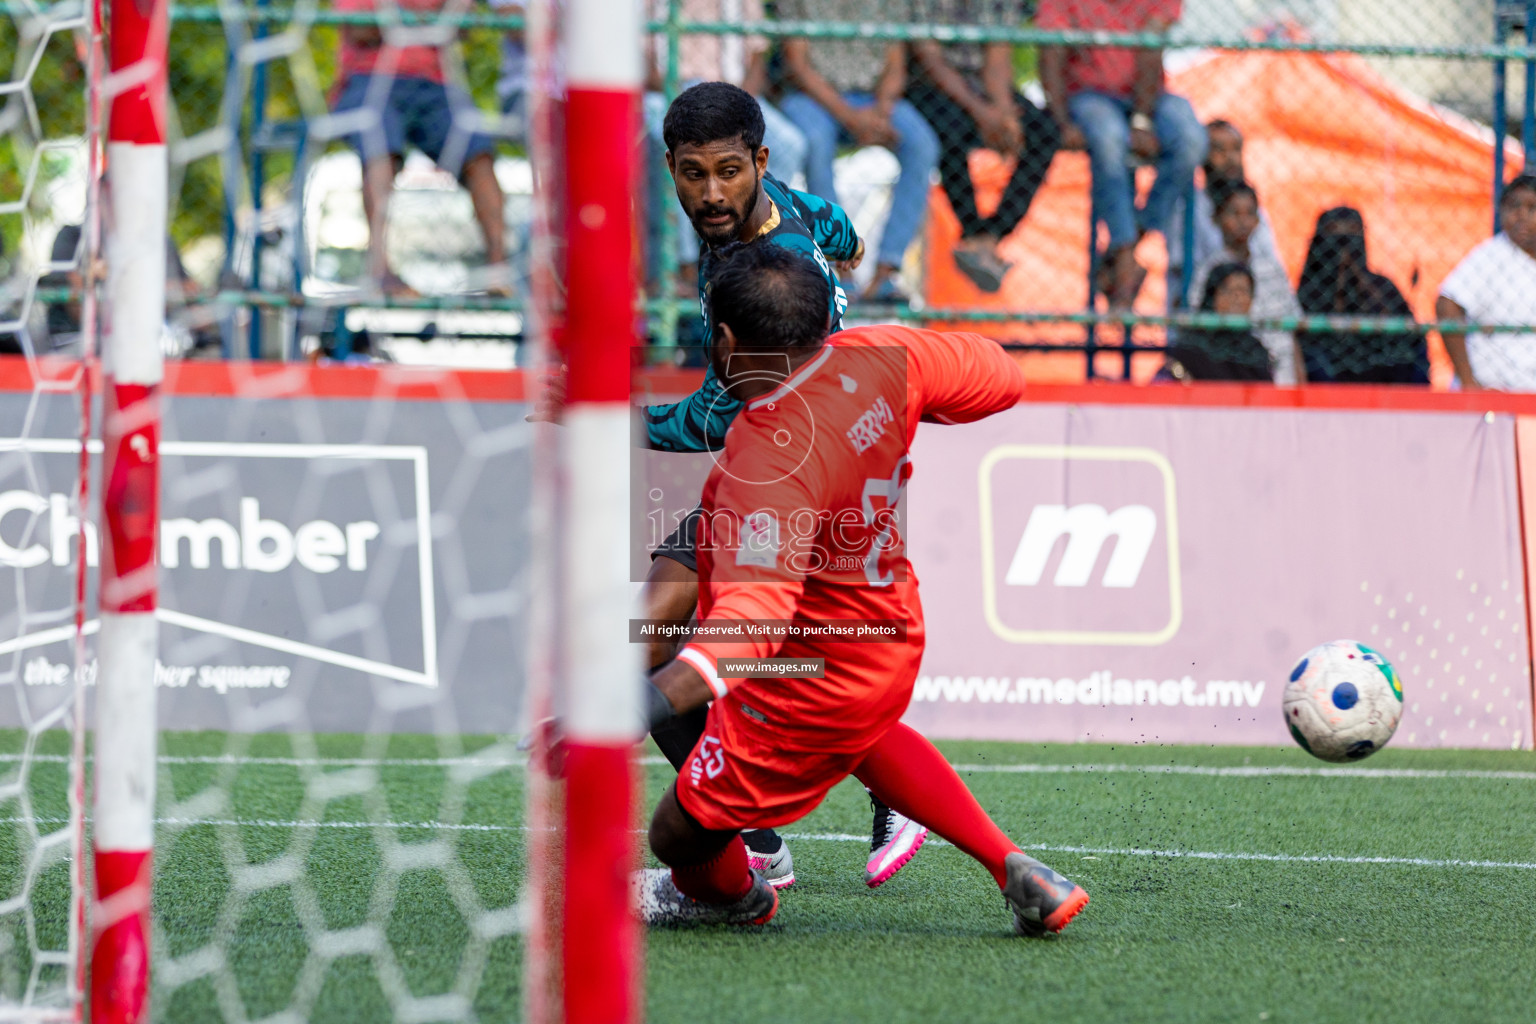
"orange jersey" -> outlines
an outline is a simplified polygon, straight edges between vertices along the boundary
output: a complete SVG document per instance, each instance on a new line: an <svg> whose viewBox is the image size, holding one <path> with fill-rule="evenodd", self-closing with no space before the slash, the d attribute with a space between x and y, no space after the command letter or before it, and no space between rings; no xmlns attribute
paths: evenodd
<svg viewBox="0 0 1536 1024"><path fill-rule="evenodd" d="M885 325L846 330L834 336L776 390L747 404L726 435L725 447L703 490L698 542L701 633L677 655L699 670L719 698L731 690L750 716L776 725L791 723L806 749L853 749L868 728L886 728L904 713L923 647L923 622L916 581L905 555L902 495L912 470L908 451L919 421L968 422L1008 408L1020 401L1025 384L1019 365L994 342L979 336ZM744 678L719 671L720 658L826 658L825 678ZM897 622L906 634L899 642L851 642L845 630ZM726 639L712 639L731 624L791 624L787 633L770 628Z"/></svg>

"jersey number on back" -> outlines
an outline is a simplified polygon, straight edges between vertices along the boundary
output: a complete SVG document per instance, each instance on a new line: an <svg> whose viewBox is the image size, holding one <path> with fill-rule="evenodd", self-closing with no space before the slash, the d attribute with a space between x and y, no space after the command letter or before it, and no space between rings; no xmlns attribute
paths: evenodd
<svg viewBox="0 0 1536 1024"><path fill-rule="evenodd" d="M910 457L904 454L896 464L890 477L867 478L863 489L862 502L865 525L878 531L874 537L864 564L866 580L873 586L887 586L895 581L894 558L887 556L899 543L897 512L902 493L910 476Z"/></svg>

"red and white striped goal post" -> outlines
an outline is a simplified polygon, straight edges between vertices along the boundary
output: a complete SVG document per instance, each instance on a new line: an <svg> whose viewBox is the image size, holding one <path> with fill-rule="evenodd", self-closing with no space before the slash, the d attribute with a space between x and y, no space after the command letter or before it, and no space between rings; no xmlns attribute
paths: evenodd
<svg viewBox="0 0 1536 1024"><path fill-rule="evenodd" d="M164 367L159 341L164 318L168 184L166 136L168 0L110 0L107 163L109 229L106 248L108 288L102 335L104 386L99 661L96 701L93 858L96 892L91 914L90 1019L97 1024L136 1024L148 1019L151 923L150 908L156 768L155 663L158 645L156 544L159 515L160 388Z"/></svg>

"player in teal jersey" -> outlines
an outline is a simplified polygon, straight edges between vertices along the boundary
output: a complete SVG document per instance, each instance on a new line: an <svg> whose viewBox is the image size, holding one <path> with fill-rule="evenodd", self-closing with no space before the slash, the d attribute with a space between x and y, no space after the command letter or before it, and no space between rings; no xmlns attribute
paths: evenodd
<svg viewBox="0 0 1536 1024"><path fill-rule="evenodd" d="M757 147L758 160L752 160L745 146L716 140L700 145L679 135L706 135L735 111L720 111L718 100L743 91L722 83L703 83L682 94L669 111L665 126L669 165L677 182L678 197L704 244L697 269L703 323L710 323L705 285L714 263L714 250L733 242L764 242L781 246L816 263L831 287L829 314L832 332L840 330L848 299L830 264L855 267L863 255L863 243L846 213L836 204L792 189L755 166L766 159L767 148ZM667 451L698 452L722 449L725 432L741 405L727 395L710 367L700 388L681 402L646 407L645 416L649 447ZM756 171L749 195L733 197L724 193L734 182L737 191L746 191L748 169ZM744 205L734 209L733 198Z"/></svg>
<svg viewBox="0 0 1536 1024"><path fill-rule="evenodd" d="M762 144L764 123L756 100L738 87L710 81L688 89L675 100L664 119L663 135L678 199L703 244L698 274L705 327L711 323L706 282L714 262L714 252L734 243L776 245L803 256L818 267L829 285L829 330L840 330L847 301L832 265L852 270L863 256L864 246L847 214L835 204L794 190L767 175L768 151ZM726 393L711 367L700 389L681 402L644 409L648 446L659 450L701 452L723 448L725 433L742 405ZM643 600L648 618L673 621L690 619L697 603L696 520L692 514L653 552ZM871 797L875 812L870 863L904 864L922 843L928 831ZM754 865L779 886L793 882L792 862L781 839L769 830L745 835ZM681 768L703 731L703 715L696 712L676 718L653 732L653 738L675 767ZM649 663L652 667L670 660L677 646L675 640L651 643ZM865 875L869 884L881 884L895 872Z"/></svg>

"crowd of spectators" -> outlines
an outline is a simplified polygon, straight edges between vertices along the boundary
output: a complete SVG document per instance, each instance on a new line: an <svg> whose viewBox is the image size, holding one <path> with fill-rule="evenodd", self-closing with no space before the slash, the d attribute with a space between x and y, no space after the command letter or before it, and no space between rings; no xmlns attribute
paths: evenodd
<svg viewBox="0 0 1536 1024"><path fill-rule="evenodd" d="M688 34L670 55L666 36L654 36L648 49L642 144L648 157L646 266L676 262L676 280L647 282L653 290L687 294L694 282L700 244L674 198L662 154L661 128L669 70L683 88L704 81L728 81L754 95L763 111L769 174L827 200L839 201L834 159L846 147L884 147L898 166L883 220L870 232L873 273L858 298L878 302L907 301L906 255L921 229L935 178L958 222L959 238L948 253L927 253L929 261L946 259L983 294L999 292L1013 269L1001 243L1026 220L1058 151L1086 153L1095 243L1090 305L1100 296L1109 310L1131 310L1148 272L1136 259L1142 237L1159 232L1166 243L1168 307L1267 321L1255 328L1170 328L1163 379L1269 379L1282 385L1312 381L1426 384L1430 378L1427 342L1400 285L1370 266L1363 214L1344 206L1322 212L1294 286L1277 247L1275 232L1245 165L1243 132L1228 119L1201 124L1188 100L1168 91L1160 48L1044 45L1035 54L1040 86L1033 100L1020 89L1021 49L1008 42L981 43ZM504 197L494 169L495 141L474 100L444 73L454 31L433 29L397 36L378 26L350 23L340 28L331 132L356 150L362 163L370 277L392 296L413 294L388 263L384 235L391 189L409 146L420 150L467 189L484 243L484 291L512 295L517 277L506 264ZM1468 254L1440 288L1437 319L1467 322L1467 332L1445 332L1446 349L1461 386L1536 390L1536 334L1478 330L1477 324L1536 324L1536 177L1523 176L1506 187L1499 207L1503 230ZM1038 29L1165 33L1181 16L1181 0L680 0L679 16L697 22L784 20L1003 27L1032 22ZM501 41L497 135L527 141L530 62L521 32L508 32ZM1274 324L1304 316L1393 318L1409 329L1291 331ZM970 157L981 148L1002 156L1007 177L995 204L979 201ZM446 0L394 0L390 5L415 14L439 11ZM68 304L53 309L49 325L63 338L71 332ZM335 0L337 11L379 10L385 0ZM668 0L648 0L648 16L659 21L672 13ZM501 13L521 14L523 0L487 0ZM664 236L676 243L675 262L658 259ZM1150 188L1137 189L1137 169L1150 168ZM61 234L57 249L75 249L74 237Z"/></svg>
<svg viewBox="0 0 1536 1024"><path fill-rule="evenodd" d="M1094 214L1108 228L1099 286L1113 308L1130 308L1146 275L1133 253L1144 233L1165 230L1207 149L1207 135L1187 101L1164 90L1161 50L1106 47L1047 47L1039 52L1044 108L1019 92L1013 45L786 37L775 47L759 36L699 35L681 39L675 63L681 85L722 79L758 96L767 125L770 173L827 200L839 200L833 164L841 147L883 146L896 157L898 171L874 250L873 275L860 296L867 301L900 302L910 298L902 282L904 256L921 228L935 171L959 221L962 235L952 254L957 269L984 292L998 292L1011 268L997 247L1025 219L1058 149L1086 150L1092 166ZM342 31L332 109L350 126L346 138L363 160L371 274L393 295L410 291L386 263L383 235L390 185L410 144L459 177L472 196L489 264L505 259L500 211L502 198L491 164L492 140L478 128L472 99L444 79L441 45L390 39L374 26L348 25ZM761 0L682 0L680 16L698 21L782 19L815 22L908 22L1005 27L1022 23L1031 11L1041 28L1162 32L1178 18L1181 0L935 0L774 0L771 13ZM526 123L527 57L519 34L504 41L498 97L513 130ZM994 149L1012 164L1009 179L992 213L982 215L968 164L973 150ZM651 173L660 174L657 135L664 105L665 40L657 39L651 49L644 109ZM651 255L659 243L661 218L678 216L662 181L648 187ZM697 240L676 220L682 282L697 259ZM1133 172L1138 160L1156 166L1156 184L1138 207ZM436 10L444 0L403 0L404 11ZM338 0L339 9L373 10L379 0ZM651 17L668 14L665 0L651 0ZM519 10L516 0L491 0L500 10Z"/></svg>
<svg viewBox="0 0 1536 1024"><path fill-rule="evenodd" d="M770 174L827 200L840 200L833 162L843 147L883 147L896 157L897 171L885 217L873 234L873 275L859 297L874 302L904 302L903 262L923 223L935 175L959 223L959 240L945 257L982 292L998 292L1013 269L999 245L1025 220L1058 150L1081 150L1088 158L1093 222L1106 241L1094 257L1093 289L1112 311L1132 309L1148 274L1135 255L1144 236L1159 232L1167 245L1169 306L1271 322L1258 329L1172 329L1163 378L1428 383L1427 346L1422 331L1283 330L1274 325L1305 314L1413 319L1399 285L1369 266L1362 214L1346 206L1319 216L1300 280L1293 285L1277 248L1274 230L1246 171L1242 129L1226 119L1201 124L1187 99L1167 91L1162 50L1153 47L1043 46L1037 53L1043 106L1021 93L1013 44L790 37L774 44L764 37L703 34L681 38L674 67L683 88L710 79L738 85L756 97L764 114ZM460 178L471 193L490 264L504 259L500 191L491 167L491 140L477 129L470 98L444 81L439 46L389 44L377 29L352 25L342 33L335 111L374 111L348 137L364 161L372 270L390 292L408 290L383 262L384 204L408 143ZM803 21L1008 27L1032 18L1038 29L1165 33L1182 14L1179 0L683 0L678 13L689 21ZM1536 190L1518 180L1504 197L1505 231L1472 253L1444 284L1439 315L1476 322L1536 322ZM698 241L669 192L660 137L669 54L664 36L649 46L644 118L648 266L654 269L664 236L676 239L677 279L649 281L654 290L688 292L699 256ZM1522 335L1474 333L1447 337L1448 351L1464 387L1536 385L1536 348ZM515 130L526 122L528 60L519 34L509 34L503 45L499 104ZM1008 162L1008 178L992 211L983 215L969 159L976 149L993 150ZM1138 202L1136 170L1150 166L1153 180ZM649 0L648 15L658 21L671 13L666 0ZM435 10L443 0L404 0L405 9ZM1495 278L1528 283L1525 289L1487 289ZM378 0L339 0L349 10L370 9ZM501 10L518 11L520 0L491 0Z"/></svg>

